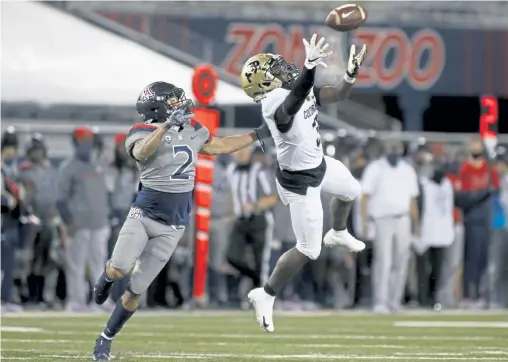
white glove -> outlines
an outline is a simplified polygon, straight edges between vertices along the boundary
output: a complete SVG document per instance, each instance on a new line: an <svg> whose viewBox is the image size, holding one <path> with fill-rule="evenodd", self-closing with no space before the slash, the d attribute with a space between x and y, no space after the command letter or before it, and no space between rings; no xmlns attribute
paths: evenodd
<svg viewBox="0 0 508 362"><path fill-rule="evenodd" d="M358 74L359 69L365 59L367 52L367 48L364 44L361 50L357 55L356 53L356 49L355 45L352 45L351 48L349 57L347 70L346 72L347 76L351 78L355 78Z"/></svg>
<svg viewBox="0 0 508 362"><path fill-rule="evenodd" d="M306 55L305 63L304 64L306 68L311 69L315 67L320 64L325 67L328 67L323 61L323 59L332 54L332 51L325 51L329 46L328 42L323 46L325 39L323 36L316 45L317 34L313 34L311 38L310 43L305 39L303 39L303 43L305 47Z"/></svg>

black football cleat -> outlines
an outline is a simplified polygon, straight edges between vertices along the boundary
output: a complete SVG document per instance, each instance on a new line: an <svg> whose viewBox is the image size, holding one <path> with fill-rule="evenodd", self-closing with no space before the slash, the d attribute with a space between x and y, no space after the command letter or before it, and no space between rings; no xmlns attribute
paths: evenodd
<svg viewBox="0 0 508 362"><path fill-rule="evenodd" d="M97 281L94 287L94 292L95 300L96 304L101 305L105 303L108 298L110 294L111 288L113 284L113 281L108 281L103 274Z"/></svg>
<svg viewBox="0 0 508 362"><path fill-rule="evenodd" d="M94 361L107 361L111 360L110 353L111 348L112 340L107 339L101 335L97 338L95 347L93 352L92 357Z"/></svg>

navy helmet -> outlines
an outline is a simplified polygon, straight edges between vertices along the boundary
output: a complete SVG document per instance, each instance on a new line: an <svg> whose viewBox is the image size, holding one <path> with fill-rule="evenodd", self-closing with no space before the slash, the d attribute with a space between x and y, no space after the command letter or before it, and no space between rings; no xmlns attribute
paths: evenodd
<svg viewBox="0 0 508 362"><path fill-rule="evenodd" d="M184 90L172 84L160 81L151 84L144 88L138 98L136 105L136 109L142 120L148 123L159 122L163 122L175 111L183 107L186 109L186 114L191 115L193 112L193 104L192 100L186 98Z"/></svg>

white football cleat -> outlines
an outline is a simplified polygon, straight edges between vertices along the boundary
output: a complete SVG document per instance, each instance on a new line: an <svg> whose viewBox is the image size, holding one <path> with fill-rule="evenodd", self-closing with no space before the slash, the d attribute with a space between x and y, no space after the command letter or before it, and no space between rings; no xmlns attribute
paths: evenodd
<svg viewBox="0 0 508 362"><path fill-rule="evenodd" d="M263 288L257 288L250 291L248 295L249 302L251 303L255 311L257 323L267 332L274 332L273 315L273 310L275 297L272 296L266 293Z"/></svg>
<svg viewBox="0 0 508 362"><path fill-rule="evenodd" d="M323 240L326 247L330 247L337 246L343 246L352 252L359 252L365 249L365 243L353 237L346 229L339 231L332 229L327 232Z"/></svg>

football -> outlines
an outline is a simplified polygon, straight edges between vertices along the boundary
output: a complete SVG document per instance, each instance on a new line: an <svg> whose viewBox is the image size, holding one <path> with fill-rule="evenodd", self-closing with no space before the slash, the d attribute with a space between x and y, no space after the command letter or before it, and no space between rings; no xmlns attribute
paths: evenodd
<svg viewBox="0 0 508 362"><path fill-rule="evenodd" d="M324 23L329 27L337 31L344 32L350 31L358 28L365 22L367 18L367 14L364 8L356 4L346 4L332 10L327 17Z"/></svg>

